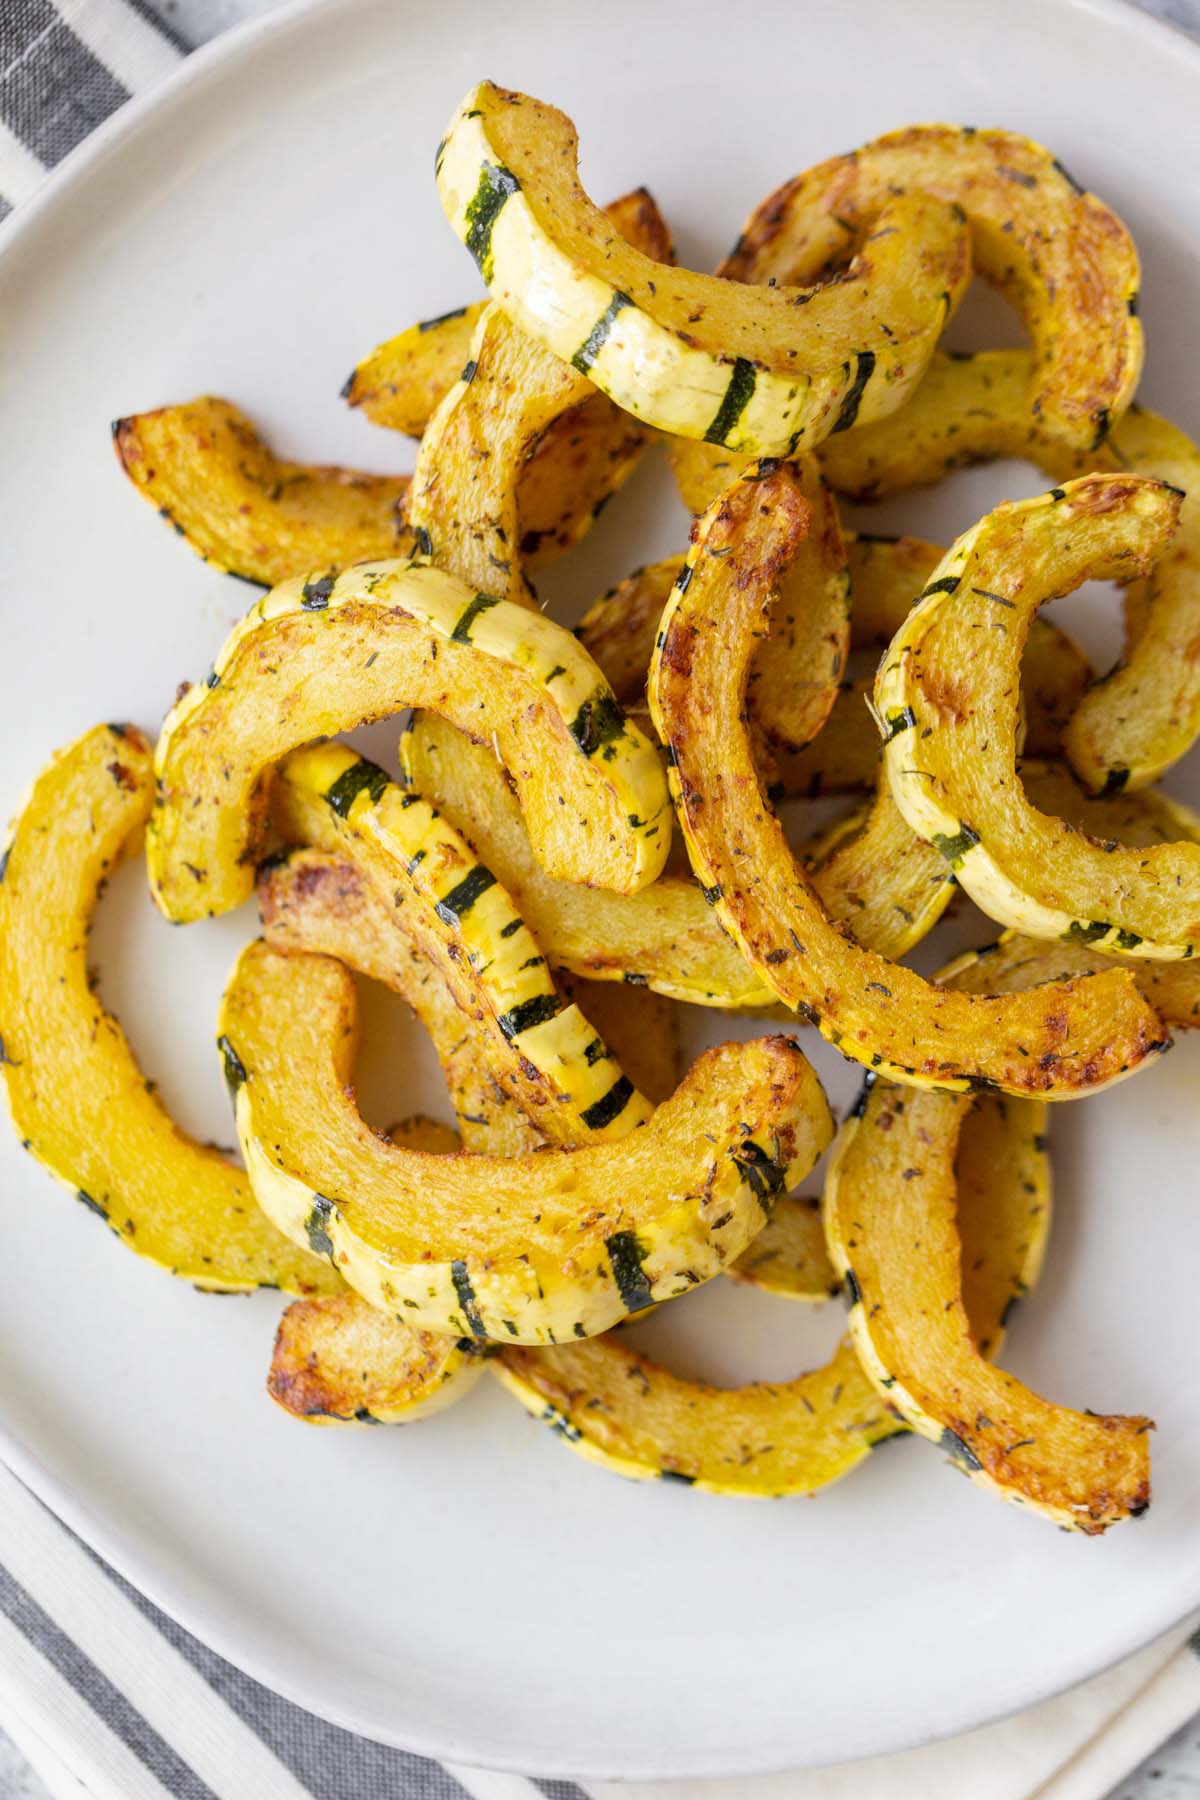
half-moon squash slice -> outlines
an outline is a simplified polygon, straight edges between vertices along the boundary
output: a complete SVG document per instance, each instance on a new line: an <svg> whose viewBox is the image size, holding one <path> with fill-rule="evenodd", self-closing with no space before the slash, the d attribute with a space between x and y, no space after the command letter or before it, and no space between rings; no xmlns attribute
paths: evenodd
<svg viewBox="0 0 1200 1800"><path fill-rule="evenodd" d="M622 714L598 669L569 632L525 608L474 593L443 571L397 559L331 576L288 581L260 600L228 639L206 681L190 689L167 717L155 760L161 787L147 841L152 888L163 912L180 923L226 911L248 897L253 887L253 860L273 763L304 742L418 705L432 707L498 749L516 785L535 851L548 869L561 877L632 892L648 884L663 867L669 846L670 810L658 751Z"/></svg>

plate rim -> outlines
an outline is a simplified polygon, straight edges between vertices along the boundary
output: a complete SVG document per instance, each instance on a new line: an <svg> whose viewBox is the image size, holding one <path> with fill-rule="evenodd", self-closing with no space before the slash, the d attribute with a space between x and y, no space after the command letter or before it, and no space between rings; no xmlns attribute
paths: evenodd
<svg viewBox="0 0 1200 1800"><path fill-rule="evenodd" d="M118 1522L94 1512L86 1497L52 1471L0 1411L0 1460L60 1521L173 1622L252 1679L303 1710L366 1739L437 1761L503 1773L578 1781L700 1781L772 1775L843 1766L931 1745L1007 1719L1075 1689L1149 1647L1182 1624L1200 1604L1200 1590L1120 1652L1097 1665L1081 1646L1064 1679L1049 1687L1034 1679L1020 1697L996 1707L961 1704L930 1728L859 1750L852 1757L815 1765L796 1760L795 1753L707 1755L700 1762L613 1763L528 1756L517 1750L477 1745L412 1728L393 1731L335 1702L312 1704L309 1692L242 1643L202 1597L186 1595L173 1575L125 1538ZM302 34L311 22L345 9L346 0L282 0L268 12L238 23L182 57L177 68L152 87L132 97L56 165L32 195L16 208L0 230L0 276L25 242L88 176L182 98L250 55L269 39ZM1053 0L1060 10L1112 26L1163 47L1189 68L1200 89L1200 41L1175 21L1147 11L1137 0ZM378 0L356 0L365 7Z"/></svg>

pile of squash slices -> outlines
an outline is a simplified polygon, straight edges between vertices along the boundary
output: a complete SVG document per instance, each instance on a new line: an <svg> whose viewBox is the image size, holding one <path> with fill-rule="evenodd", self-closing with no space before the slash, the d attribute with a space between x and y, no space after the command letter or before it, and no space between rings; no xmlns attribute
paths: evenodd
<svg viewBox="0 0 1200 1800"><path fill-rule="evenodd" d="M1034 1393L995 1364L1012 1307L1037 1281L1051 1217L1048 1108L1144 1070L1200 1018L1200 821L1154 786L1200 733L1200 447L1133 401L1142 361L1137 252L1123 224L1040 146L1007 132L917 125L808 170L764 199L715 275L679 267L665 221L643 188L599 210L579 185L575 128L552 107L484 81L462 102L436 155L437 194L489 297L401 332L356 367L343 396L375 425L420 439L410 477L283 462L233 403L211 396L118 420L115 448L131 481L200 557L265 590L151 741L133 725L95 725L38 776L12 828L0 881L0 1062L22 1144L133 1250L204 1290L286 1293L267 1389L279 1406L309 1422L409 1423L458 1401L485 1371L579 1452L619 1473L754 1497L813 1493L904 1432L929 1440L972 1481L1069 1529L1094 1535L1149 1506L1148 1418L1073 1411ZM174 923L205 921L257 896L262 932L237 959L216 1024L241 1159L190 1140L170 1118L88 973L88 927L111 868L143 850L154 901ZM622 1323L721 1275L793 1301L846 1297L848 1332L823 1368L729 1390L683 1378L632 1348ZM569 629L539 609L536 571L578 544L606 503L653 454L666 457L694 524L678 555L632 572ZM456 1124L415 1116L382 1134L355 1105L356 976L402 995L433 1039ZM1055 485L972 523L950 548L844 528L838 507L929 484L960 463L1004 456L1029 460ZM1125 648L1107 674L1038 609L1097 577L1125 585ZM1001 289L1022 319L1028 347L966 354L938 346L974 272ZM962 889L1004 933L927 980L906 961ZM680 1077L676 1037L682 1007L770 1016L772 1031L707 1051ZM864 1070L862 1094L839 1130L802 1046L808 1027ZM777 802L843 795L841 815L805 839L783 832ZM400 739L395 774L363 759L343 735L390 718ZM797 1190L832 1145L821 1198Z"/></svg>

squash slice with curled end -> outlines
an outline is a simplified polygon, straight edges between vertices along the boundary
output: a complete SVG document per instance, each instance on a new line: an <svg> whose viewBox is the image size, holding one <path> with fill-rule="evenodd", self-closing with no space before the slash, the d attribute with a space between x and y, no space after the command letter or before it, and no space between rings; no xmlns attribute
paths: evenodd
<svg viewBox="0 0 1200 1800"><path fill-rule="evenodd" d="M367 875L388 915L440 973L462 1012L464 1030L473 1027L493 1078L531 1117L540 1117L552 1097L562 1098L565 1115L597 1140L621 1134L650 1116L651 1107L616 1063L589 1021L556 987L543 952L504 886L431 802L414 790L401 791L379 767L337 743L297 751L277 769L272 802L273 819L287 838L347 857Z"/></svg>
<svg viewBox="0 0 1200 1800"><path fill-rule="evenodd" d="M327 955L394 990L409 1002L434 1041L465 1149L513 1156L547 1141L580 1145L593 1137L565 1092L547 1092L541 1104L520 1112L522 1088L508 1070L496 1072L476 1033L464 1030L464 1014L434 960L421 955L382 896L357 865L323 851L302 848L262 865L257 892L266 940L276 950ZM658 1104L678 1085L678 1042L672 1005L646 988L564 978L569 993L638 1087ZM726 1273L771 1292L817 1300L838 1289L829 1268L816 1198L780 1195L763 1230ZM626 1107L614 1122L611 1136L624 1135L637 1121ZM523 1054L514 1040L508 1058L515 1065ZM417 1148L448 1148L407 1138Z"/></svg>
<svg viewBox="0 0 1200 1800"><path fill-rule="evenodd" d="M843 1127L825 1183L825 1214L829 1253L847 1288L852 1340L879 1390L918 1433L941 1445L974 1481L1069 1528L1096 1535L1112 1523L1145 1511L1149 1503L1148 1419L1080 1413L1049 1403L988 1364L974 1341L963 1301L962 1250L955 1224L954 1151L965 1106L952 1095L922 1095L879 1083Z"/></svg>
<svg viewBox="0 0 1200 1800"><path fill-rule="evenodd" d="M326 1251L349 1283L375 1306L407 1312L413 1324L442 1332L537 1343L603 1331L622 1317L721 1272L762 1226L774 1195L803 1178L826 1146L831 1129L828 1106L813 1071L791 1041L776 1037L726 1046L702 1056L675 1094L626 1139L569 1151L548 1149L523 1157L428 1156L383 1142L362 1122L349 1089L356 1022L353 977L329 958L279 954L260 942L244 951L223 1000L220 1029L234 1086L238 1136L256 1198L293 1241Z"/></svg>
<svg viewBox="0 0 1200 1800"><path fill-rule="evenodd" d="M929 123L895 131L814 167L783 184L756 208L720 274L741 281L809 282L844 262L863 231L897 190L919 191L962 208L969 227L974 267L1016 306L1028 331L1033 355L1023 408L1045 434L1082 453L1096 449L1133 399L1142 365L1143 335L1137 313L1140 265L1132 238L1117 216L1094 195L1084 191L1047 149L1012 132Z"/></svg>
<svg viewBox="0 0 1200 1800"><path fill-rule="evenodd" d="M1131 983L1103 977L988 1001L937 989L911 971L850 942L832 923L792 853L759 788L741 715L749 651L770 604L778 570L807 526L807 509L791 471L786 464L755 467L703 518L666 615L650 678L651 713L670 760L672 788L695 872L714 895L718 915L753 967L781 998L846 1054L913 1085L1006 1091L1062 1099L1092 1090L1129 1072L1162 1047L1162 1026Z"/></svg>
<svg viewBox="0 0 1200 1800"><path fill-rule="evenodd" d="M826 479L836 490L861 499L891 494L938 480L951 467L995 457L1027 458L1057 482L1094 470L1124 470L1164 480L1184 491L1177 535L1147 576L1132 583L1126 591L1126 638L1121 660L1078 704L1065 737L1066 752L1080 776L1095 790L1147 786L1179 758L1200 734L1200 500L1200 447L1167 420L1135 404L1093 456L1072 456L1045 435L1023 404L1030 374L1029 352L1010 350L935 357L917 393L903 411L903 426L884 420L827 446L821 462Z"/></svg>
<svg viewBox="0 0 1200 1800"><path fill-rule="evenodd" d="M286 461L273 453L242 410L225 399L210 396L116 420L112 428L117 455L133 484L192 548L217 569L268 587L309 568L343 567L362 559L393 556L407 549L409 541L403 518L410 479Z"/></svg>
<svg viewBox="0 0 1200 1800"><path fill-rule="evenodd" d="M359 1296L348 1290L318 1303L296 1301L284 1311L278 1329L267 1384L268 1395L286 1411L313 1424L406 1424L431 1416L463 1398L484 1371L486 1356L471 1336L452 1337L418 1329L365 1304Z"/></svg>
<svg viewBox="0 0 1200 1800"><path fill-rule="evenodd" d="M551 964L595 980L644 985L672 999L714 1007L761 1010L775 1004L773 991L756 975L720 927L698 886L686 877L664 874L637 895L619 895L558 880L546 873L533 850L518 800L494 755L436 715L416 714L400 741L402 776L414 790L426 796L469 839L478 856L506 887Z"/></svg>
<svg viewBox="0 0 1200 1800"><path fill-rule="evenodd" d="M492 303L481 313L466 355L425 429L409 495L407 517L436 563L472 586L501 597L537 604L522 565L531 554L559 552L578 540L635 467L647 440L643 428L598 392L586 378L534 340ZM656 261L671 258L670 234L651 197L643 189L608 210L615 228Z"/></svg>
<svg viewBox="0 0 1200 1800"><path fill-rule="evenodd" d="M788 454L811 447L831 432L896 409L919 379L939 334L966 287L971 259L961 212L916 192L887 199L853 262L838 281L812 291L762 287L744 291L718 278L680 269L666 271L624 242L579 186L575 129L562 112L484 81L468 94L452 122L436 161L439 198L454 230L471 252L492 295L523 328L588 377L618 404L659 429L759 454Z"/></svg>
<svg viewBox="0 0 1200 1800"><path fill-rule="evenodd" d="M148 857L153 892L166 916L182 922L224 912L248 897L253 885L252 863L273 764L298 745L418 705L444 713L474 736L494 743L516 785L536 854L555 875L633 893L661 871L669 846L671 817L659 755L644 735L624 719L599 671L569 631L519 606L475 594L441 570L397 560L357 567L341 576L291 580L261 599L228 639L208 680L189 690L168 716L155 758L161 789L150 827Z"/></svg>
<svg viewBox="0 0 1200 1800"><path fill-rule="evenodd" d="M812 883L829 917L842 921L860 944L891 957L900 957L922 940L939 920L955 891L956 878L941 849L916 833L897 807L884 769L873 801L850 811L802 847ZM1021 779L1032 804L1113 850L1118 845L1142 847L1174 842L1181 837L1199 841L1200 822L1186 809L1158 794L1096 796L1082 790L1065 764L1036 760L1021 763ZM1114 966L1110 958L1094 967Z"/></svg>
<svg viewBox="0 0 1200 1800"><path fill-rule="evenodd" d="M244 1174L216 1149L195 1143L176 1126L140 1070L119 1024L96 997L87 967L88 930L101 888L117 861L139 846L154 788L150 745L132 725L94 727L59 755L37 778L13 827L0 878L0 1062L13 1124L25 1147L129 1248L201 1288L233 1292L269 1285L298 1294L330 1292L342 1286L338 1276L307 1250L295 1248L259 1210Z"/></svg>
<svg viewBox="0 0 1200 1800"><path fill-rule="evenodd" d="M1002 505L953 545L884 657L876 682L876 708L885 736L885 760L894 798L912 827L940 849L963 887L992 918L1039 938L1074 937L1121 954L1170 960L1190 956L1200 944L1200 846L1192 841L1126 848L1094 842L1066 821L1047 815L1029 802L1016 772L1017 686L1021 652L1029 621L1043 601L1092 579L1143 572L1167 543L1178 517L1179 493L1144 476L1095 474L1033 500Z"/></svg>

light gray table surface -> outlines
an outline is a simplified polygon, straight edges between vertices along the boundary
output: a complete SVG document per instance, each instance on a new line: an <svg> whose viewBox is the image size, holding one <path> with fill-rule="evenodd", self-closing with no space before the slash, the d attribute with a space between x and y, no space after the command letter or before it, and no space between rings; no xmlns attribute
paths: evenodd
<svg viewBox="0 0 1200 1800"><path fill-rule="evenodd" d="M1200 1800L1200 1715L1184 1727L1108 1796L1096 1796L1096 1800ZM281 0L149 0L151 4L187 43L196 46L238 22L268 11ZM26 1763L17 1748L0 1731L0 1800L52 1800L52 1796ZM1200 0L1135 0L1138 4L1200 37Z"/></svg>

